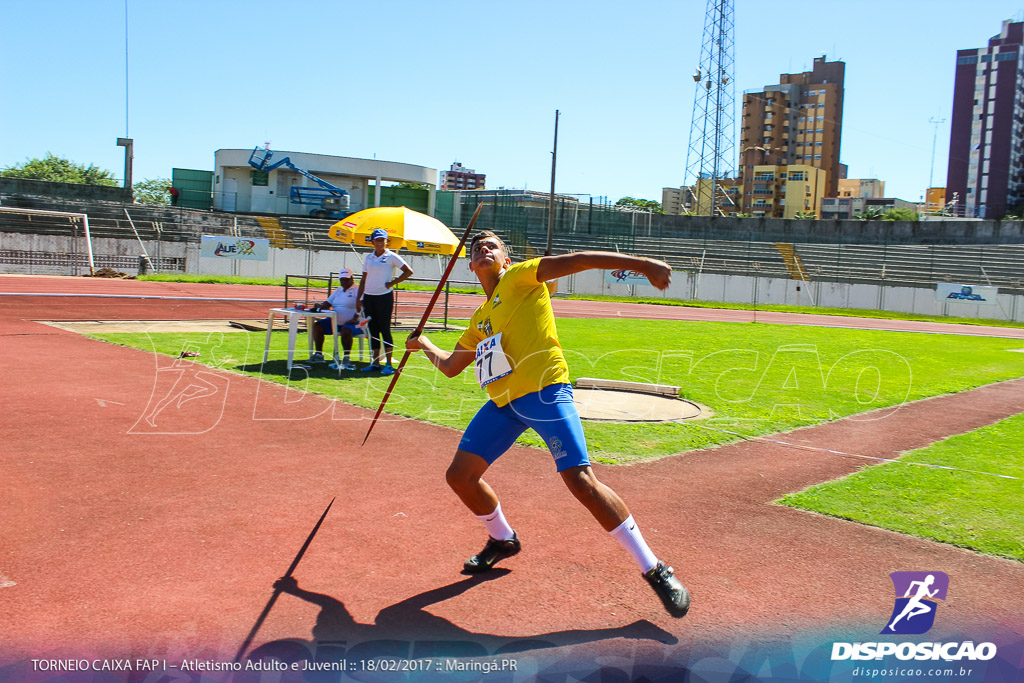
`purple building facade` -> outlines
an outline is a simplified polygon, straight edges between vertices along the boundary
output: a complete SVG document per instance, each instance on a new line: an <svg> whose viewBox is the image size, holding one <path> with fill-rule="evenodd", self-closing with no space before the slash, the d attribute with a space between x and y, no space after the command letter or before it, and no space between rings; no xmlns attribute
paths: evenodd
<svg viewBox="0 0 1024 683"><path fill-rule="evenodd" d="M957 55L946 192L947 202L955 199L957 212L969 217L998 219L1024 199L1024 22L1003 21L1001 33L991 38L987 48L959 50Z"/></svg>

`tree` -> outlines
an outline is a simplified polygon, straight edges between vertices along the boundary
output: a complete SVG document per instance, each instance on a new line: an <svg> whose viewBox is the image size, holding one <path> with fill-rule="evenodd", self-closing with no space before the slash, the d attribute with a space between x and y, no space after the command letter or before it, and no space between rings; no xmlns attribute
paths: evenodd
<svg viewBox="0 0 1024 683"><path fill-rule="evenodd" d="M919 221L919 214L911 209L901 208L892 208L885 210L879 207L870 207L862 213L853 217L858 220L875 220L898 221Z"/></svg>
<svg viewBox="0 0 1024 683"><path fill-rule="evenodd" d="M619 199L615 204L616 207L630 211L663 214L664 212L661 203L653 200L640 199L627 196Z"/></svg>
<svg viewBox="0 0 1024 683"><path fill-rule="evenodd" d="M428 185L422 183L408 182L402 182L395 185L396 188L403 189L426 190L430 189Z"/></svg>
<svg viewBox="0 0 1024 683"><path fill-rule="evenodd" d="M154 179L146 179L134 184L133 189L135 203L139 204L154 205L170 205L170 197L168 193L171 184L171 180L166 178L156 178Z"/></svg>
<svg viewBox="0 0 1024 683"><path fill-rule="evenodd" d="M802 211L795 214L793 218L802 220L813 219L817 219L817 214L813 211Z"/></svg>
<svg viewBox="0 0 1024 683"><path fill-rule="evenodd" d="M1005 220L1024 220L1024 201L1016 203L1013 207L1012 206L1003 218Z"/></svg>
<svg viewBox="0 0 1024 683"><path fill-rule="evenodd" d="M871 207L853 217L858 220L881 220L885 214L879 207Z"/></svg>
<svg viewBox="0 0 1024 683"><path fill-rule="evenodd" d="M111 171L92 165L86 166L74 163L64 158L55 156L49 151L44 159L33 158L28 160L23 164L18 164L5 168L0 175L7 177L67 183L117 187L118 184Z"/></svg>
<svg viewBox="0 0 1024 683"><path fill-rule="evenodd" d="M903 208L892 208L885 212L881 220L892 221L919 221L919 214L911 209Z"/></svg>

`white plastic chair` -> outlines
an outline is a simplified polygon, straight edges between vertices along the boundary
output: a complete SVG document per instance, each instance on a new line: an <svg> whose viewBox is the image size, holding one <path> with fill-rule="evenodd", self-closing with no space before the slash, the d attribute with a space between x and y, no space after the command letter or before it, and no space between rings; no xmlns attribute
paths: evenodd
<svg viewBox="0 0 1024 683"><path fill-rule="evenodd" d="M364 354L364 344L366 340L369 340L369 329L368 325L369 319L365 317L360 310L357 323L357 331L353 331L353 340L358 340L359 346L359 360L362 361Z"/></svg>

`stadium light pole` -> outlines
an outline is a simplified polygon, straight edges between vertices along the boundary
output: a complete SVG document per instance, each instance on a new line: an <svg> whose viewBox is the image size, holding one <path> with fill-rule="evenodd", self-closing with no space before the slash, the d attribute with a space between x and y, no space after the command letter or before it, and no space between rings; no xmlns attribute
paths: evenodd
<svg viewBox="0 0 1024 683"><path fill-rule="evenodd" d="M128 0L124 0L125 40L125 124L126 128L125 137L117 139L117 146L125 147L124 187L129 191L129 199L131 199L132 183L133 141L129 136L129 37Z"/></svg>
<svg viewBox="0 0 1024 683"><path fill-rule="evenodd" d="M132 187L132 174L133 152L133 139L129 138L117 138L117 146L125 147L124 187L130 191Z"/></svg>
<svg viewBox="0 0 1024 683"><path fill-rule="evenodd" d="M126 131L125 136L126 138L130 135L129 128L129 31L128 8L128 0L124 0L125 34L125 115Z"/></svg>
<svg viewBox="0 0 1024 683"><path fill-rule="evenodd" d="M695 214L715 217L720 181L725 173L735 171L735 43L734 0L707 0L703 39L698 66L693 76L695 92L691 126L684 173L684 185L689 187L695 204Z"/></svg>
<svg viewBox="0 0 1024 683"><path fill-rule="evenodd" d="M552 155L551 188L550 186L549 209L547 239L545 255L551 255L552 249L554 227L555 215L555 185L556 165L557 145L558 123L560 113L557 109L555 115L554 139Z"/></svg>

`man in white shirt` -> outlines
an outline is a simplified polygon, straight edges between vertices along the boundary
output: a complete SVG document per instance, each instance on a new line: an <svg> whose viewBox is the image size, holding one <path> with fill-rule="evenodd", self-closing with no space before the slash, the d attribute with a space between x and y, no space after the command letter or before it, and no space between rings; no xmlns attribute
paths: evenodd
<svg viewBox="0 0 1024 683"><path fill-rule="evenodd" d="M335 311L338 326L344 352L342 370L356 370L355 366L350 361L353 333L359 333L357 311L358 289L355 285L352 271L344 267L339 273L340 285L319 306L321 310L329 309ZM323 362L323 345L326 334L333 334L330 316L317 320L311 328L316 351L310 358L310 362Z"/></svg>

